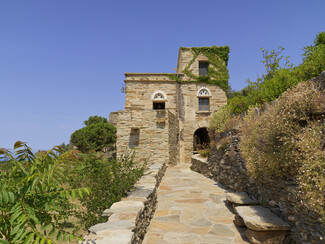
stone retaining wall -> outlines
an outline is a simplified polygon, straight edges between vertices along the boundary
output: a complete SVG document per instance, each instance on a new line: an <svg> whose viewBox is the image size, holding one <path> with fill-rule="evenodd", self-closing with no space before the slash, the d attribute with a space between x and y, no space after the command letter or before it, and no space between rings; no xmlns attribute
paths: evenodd
<svg viewBox="0 0 325 244"><path fill-rule="evenodd" d="M254 198L259 200L261 205L268 208L274 213L290 224L292 226L290 235L287 240L293 239L297 243L324 243L325 239L325 226L321 222L318 213L307 208L300 203L298 186L293 179L282 180L277 178L265 178L260 182L256 182L248 176L245 162L240 153L238 146L240 139L240 130L233 130L221 135L217 140L216 147L212 149L208 159L202 157L198 155L193 156L191 169L217 181L223 185L235 191L244 191Z"/></svg>
<svg viewBox="0 0 325 244"><path fill-rule="evenodd" d="M134 188L126 198L124 198L119 202L114 203L111 208L104 211L103 216L108 216L109 218L106 223L97 224L89 228L89 234L85 237L83 243L109 244L121 243L119 244L141 243L155 211L157 202L157 189L166 170L166 164L154 164L149 166L149 168L145 174L137 183Z"/></svg>

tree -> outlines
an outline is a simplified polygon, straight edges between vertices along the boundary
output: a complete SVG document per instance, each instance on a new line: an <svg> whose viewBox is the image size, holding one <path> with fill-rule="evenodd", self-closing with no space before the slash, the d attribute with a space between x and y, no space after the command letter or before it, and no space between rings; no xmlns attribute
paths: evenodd
<svg viewBox="0 0 325 244"><path fill-rule="evenodd" d="M47 152L41 151L35 156L25 142L17 141L14 146L15 153L0 147L0 217L0 235L1 243L52 243L52 239L61 240L71 240L75 238L74 235L64 231L64 227L61 222L68 217L73 206L69 201L70 197L74 198L78 195L89 193L87 188L72 189L66 185L71 176L67 174L71 168L71 164L76 161L72 154L61 154L61 147L55 147L51 150Z"/></svg>
<svg viewBox="0 0 325 244"><path fill-rule="evenodd" d="M71 136L70 142L74 145L81 151L85 153L91 151L91 150L96 151L101 151L103 148L113 146L116 140L116 127L111 124L106 120L108 119L98 116L90 116L84 123L85 127L82 128L74 132Z"/></svg>

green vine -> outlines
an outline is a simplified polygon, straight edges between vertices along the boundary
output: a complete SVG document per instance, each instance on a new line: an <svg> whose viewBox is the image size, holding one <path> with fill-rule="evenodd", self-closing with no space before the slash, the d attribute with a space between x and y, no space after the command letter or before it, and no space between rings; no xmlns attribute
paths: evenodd
<svg viewBox="0 0 325 244"><path fill-rule="evenodd" d="M195 47L189 48L181 47L180 50L189 50L192 52L193 56L192 60L187 64L185 68L182 72L193 80L187 81L182 80L175 74L166 74L169 78L178 82L189 83L208 83L217 85L221 88L226 92L228 91L228 83L229 75L227 67L229 57L230 47L226 46L220 47L214 46L210 47ZM189 69L196 59L200 54L204 55L208 58L207 62L210 64L208 68L208 74L205 76L198 76L193 74Z"/></svg>

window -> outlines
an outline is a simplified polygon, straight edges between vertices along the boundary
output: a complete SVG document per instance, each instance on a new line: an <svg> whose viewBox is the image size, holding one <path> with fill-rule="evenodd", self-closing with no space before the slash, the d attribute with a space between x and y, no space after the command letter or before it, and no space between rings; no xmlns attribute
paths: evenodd
<svg viewBox="0 0 325 244"><path fill-rule="evenodd" d="M207 62L201 62L200 60L199 65L199 76L206 76L208 73L208 67L209 63Z"/></svg>
<svg viewBox="0 0 325 244"><path fill-rule="evenodd" d="M197 92L198 102L198 111L207 112L205 111L210 111L209 102L210 96L210 91L208 90L209 89L204 87L198 90L200 91Z"/></svg>
<svg viewBox="0 0 325 244"><path fill-rule="evenodd" d="M154 110L164 110L165 108L166 97L167 97L165 93L161 91L155 91L157 92L153 93L152 97L153 107Z"/></svg>
<svg viewBox="0 0 325 244"><path fill-rule="evenodd" d="M199 98L199 111L209 111L209 98Z"/></svg>
<svg viewBox="0 0 325 244"><path fill-rule="evenodd" d="M140 129L138 128L132 128L131 131L129 141L129 147L132 148L137 147L139 145Z"/></svg>
<svg viewBox="0 0 325 244"><path fill-rule="evenodd" d="M153 102L153 108L154 110L165 109L165 102Z"/></svg>

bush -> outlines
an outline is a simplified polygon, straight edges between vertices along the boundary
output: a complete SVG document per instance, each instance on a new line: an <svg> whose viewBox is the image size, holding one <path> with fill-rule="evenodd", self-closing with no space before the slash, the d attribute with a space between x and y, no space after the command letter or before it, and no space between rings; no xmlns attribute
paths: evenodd
<svg viewBox="0 0 325 244"><path fill-rule="evenodd" d="M301 197L306 205L322 214L325 221L324 196L324 192L325 182L324 178L325 166L325 155L323 145L325 128L323 120L315 120L312 114L319 107L323 107L325 102L320 91L316 89L314 82L301 82L295 87L287 91L279 98L275 104L259 117L255 114L254 110L250 110L245 119L240 147L243 156L247 163L248 173L257 180L265 178L270 178L293 179L297 180L302 193Z"/></svg>
<svg viewBox="0 0 325 244"><path fill-rule="evenodd" d="M91 151L91 150L96 151L100 151L106 147L111 147L115 143L116 139L116 129L113 125L108 122L106 118L101 117L97 116L90 116L88 120L84 121L85 127L74 132L71 136L70 142L74 145L81 151L85 153Z"/></svg>
<svg viewBox="0 0 325 244"><path fill-rule="evenodd" d="M229 106L222 106L217 112L213 113L213 114L210 120L210 128L215 130L215 131L219 133L224 131L226 123L228 122L232 115Z"/></svg>
<svg viewBox="0 0 325 244"><path fill-rule="evenodd" d="M294 153L298 150L297 145L297 135L300 133L302 126L306 126L309 124L312 111L315 109L320 92L315 89L313 84L309 82L302 82L296 87L284 93L274 106L259 118L255 117L252 110L248 115L241 145L243 155L250 167L250 172L256 177L262 177L267 175L288 176L295 172L300 163Z"/></svg>
<svg viewBox="0 0 325 244"><path fill-rule="evenodd" d="M207 149L203 149L199 150L199 154L203 157L208 157L210 153L210 148L205 148Z"/></svg>
<svg viewBox="0 0 325 244"><path fill-rule="evenodd" d="M88 189L84 188L75 189L69 187L64 183L68 182L68 174L75 159L72 154L61 154L61 149L55 146L52 150L45 152L40 152L36 157L26 143L19 141L14 144L14 153L2 148L0 150L1 159L0 166L0 238L3 239L1 243L32 243L51 243L51 240L71 240L77 238L64 230L63 222L71 215L74 205L69 202L70 197L74 198L79 194L87 193Z"/></svg>
<svg viewBox="0 0 325 244"><path fill-rule="evenodd" d="M78 214L82 222L87 227L91 226L97 223L107 221L107 217L101 217L104 210L109 208L113 203L118 201L128 193L138 179L143 175L145 168L145 163L138 163L133 160L134 156L134 153L124 156L122 156L118 159L107 160L107 158L101 156L97 153L91 153L87 154L79 154L79 163L75 169L76 177L72 181L72 185L78 187L85 186L89 187L91 191L90 194L80 198L81 204L86 207L86 212Z"/></svg>
<svg viewBox="0 0 325 244"><path fill-rule="evenodd" d="M279 64L282 58L281 52L285 49L281 48L276 51L269 51L262 49L264 60L262 61L265 65L267 73L255 82L248 81L249 85L240 91L232 93L228 101L228 106L231 113L239 114L247 110L251 106L262 105L277 99L284 91L295 86L300 82L305 81L318 76L325 70L325 32L322 32L317 35L313 45L304 48L303 61L299 66L294 67L289 63L286 57L286 63L282 69Z"/></svg>

